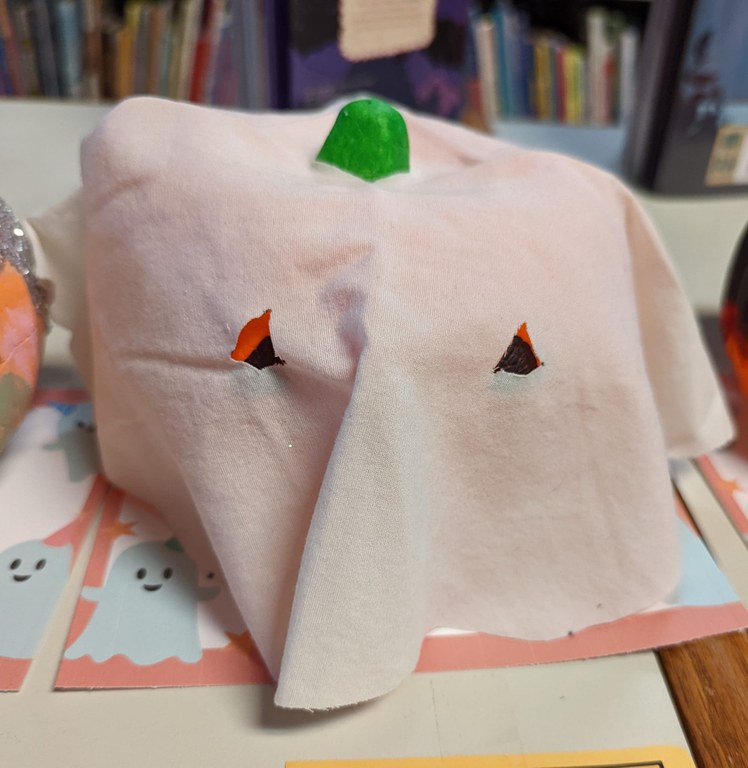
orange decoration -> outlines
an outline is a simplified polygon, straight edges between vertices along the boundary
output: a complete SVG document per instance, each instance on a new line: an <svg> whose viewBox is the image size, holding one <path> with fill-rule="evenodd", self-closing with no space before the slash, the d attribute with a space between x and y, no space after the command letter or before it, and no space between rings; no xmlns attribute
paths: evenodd
<svg viewBox="0 0 748 768"><path fill-rule="evenodd" d="M535 352L534 348L527 329L527 323L525 322L517 329L516 335L521 339L527 344L528 344L538 366L542 365L542 363Z"/></svg>
<svg viewBox="0 0 748 768"><path fill-rule="evenodd" d="M12 265L7 262L0 266L0 375L11 373L20 377L33 391L36 381L40 359L41 347L44 331L43 321L38 316L24 278Z"/></svg>
<svg viewBox="0 0 748 768"><path fill-rule="evenodd" d="M231 358L236 361L248 363L259 370L272 365L285 365L285 361L275 355L269 328L271 310L267 309L262 315L249 321L243 328L239 334L235 348L231 354Z"/></svg>
<svg viewBox="0 0 748 768"><path fill-rule="evenodd" d="M271 309L267 309L261 316L248 321L239 334L235 348L231 354L231 358L239 362L244 362L255 351L262 340L270 335L269 325L270 321Z"/></svg>

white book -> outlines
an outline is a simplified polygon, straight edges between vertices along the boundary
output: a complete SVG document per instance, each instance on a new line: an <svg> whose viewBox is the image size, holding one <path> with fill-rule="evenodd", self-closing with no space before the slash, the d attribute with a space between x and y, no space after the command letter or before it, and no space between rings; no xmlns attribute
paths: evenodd
<svg viewBox="0 0 748 768"><path fill-rule="evenodd" d="M501 114L498 91L498 65L495 38L495 24L489 17L483 16L475 21L475 35L479 80L483 113L486 124L490 130Z"/></svg>
<svg viewBox="0 0 748 768"><path fill-rule="evenodd" d="M199 36L202 11L202 0L183 0L180 9L182 15L181 38L179 42L179 51L175 98L185 100L189 98L192 80L196 45Z"/></svg>
<svg viewBox="0 0 748 768"><path fill-rule="evenodd" d="M587 13L586 20L587 42L587 99L590 122L597 124L605 124L607 111L606 62L610 52L605 29L605 11L600 8L591 8Z"/></svg>
<svg viewBox="0 0 748 768"><path fill-rule="evenodd" d="M618 70L619 80L618 84L619 102L618 114L620 123L627 121L633 109L636 97L636 87L637 77L636 64L638 55L639 41L638 29L629 26L621 33L619 41L619 66Z"/></svg>

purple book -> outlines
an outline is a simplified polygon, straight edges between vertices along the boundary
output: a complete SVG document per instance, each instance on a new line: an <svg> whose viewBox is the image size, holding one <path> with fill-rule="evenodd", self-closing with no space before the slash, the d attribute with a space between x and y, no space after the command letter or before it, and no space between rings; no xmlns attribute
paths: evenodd
<svg viewBox="0 0 748 768"><path fill-rule="evenodd" d="M459 118L465 108L468 73L469 0L438 0L434 36L426 47L386 57L352 61L344 56L339 47L339 0L290 0L288 7L288 38L289 42L288 101L291 108L303 109L320 106L343 94L363 91L385 97L405 106L450 118Z"/></svg>

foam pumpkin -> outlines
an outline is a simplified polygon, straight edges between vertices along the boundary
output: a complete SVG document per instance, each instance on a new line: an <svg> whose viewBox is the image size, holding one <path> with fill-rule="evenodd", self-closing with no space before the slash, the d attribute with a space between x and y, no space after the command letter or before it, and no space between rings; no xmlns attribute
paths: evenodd
<svg viewBox="0 0 748 768"><path fill-rule="evenodd" d="M734 369L739 388L744 397L748 397L748 227L747 225L734 252L720 315L720 323L726 352Z"/></svg>
<svg viewBox="0 0 748 768"><path fill-rule="evenodd" d="M688 302L654 232L634 198L619 182L570 158L525 150L367 98L333 111L251 115L141 97L119 104L81 146L83 191L69 200L64 216L85 234L86 305L71 321L74 352L95 404L99 447L105 472L112 481L165 513L187 552L209 538L254 643L278 685L274 701L287 708L328 709L369 699L392 690L417 665L425 632L440 626L534 640L551 640L649 608L668 597L679 580L678 530L666 457L698 455L730 439L732 427ZM32 220L50 262L72 277L70 259L47 248L61 214ZM70 286L70 298L84 295L82 286Z"/></svg>
<svg viewBox="0 0 748 768"><path fill-rule="evenodd" d="M33 271L34 261L30 242L11 208L0 199L0 452L4 449L31 403L38 376L46 326L46 305L44 292Z"/></svg>

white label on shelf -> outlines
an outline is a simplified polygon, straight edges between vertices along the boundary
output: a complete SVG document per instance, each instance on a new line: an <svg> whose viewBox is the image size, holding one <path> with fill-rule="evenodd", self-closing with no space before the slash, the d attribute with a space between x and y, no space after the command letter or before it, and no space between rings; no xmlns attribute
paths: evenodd
<svg viewBox="0 0 748 768"><path fill-rule="evenodd" d="M715 139L705 178L705 186L728 186L748 183L748 126L742 125L725 125L720 128Z"/></svg>
<svg viewBox="0 0 748 768"><path fill-rule="evenodd" d="M733 182L736 184L744 184L748 183L748 130L743 135L742 144L737 158L733 175Z"/></svg>

